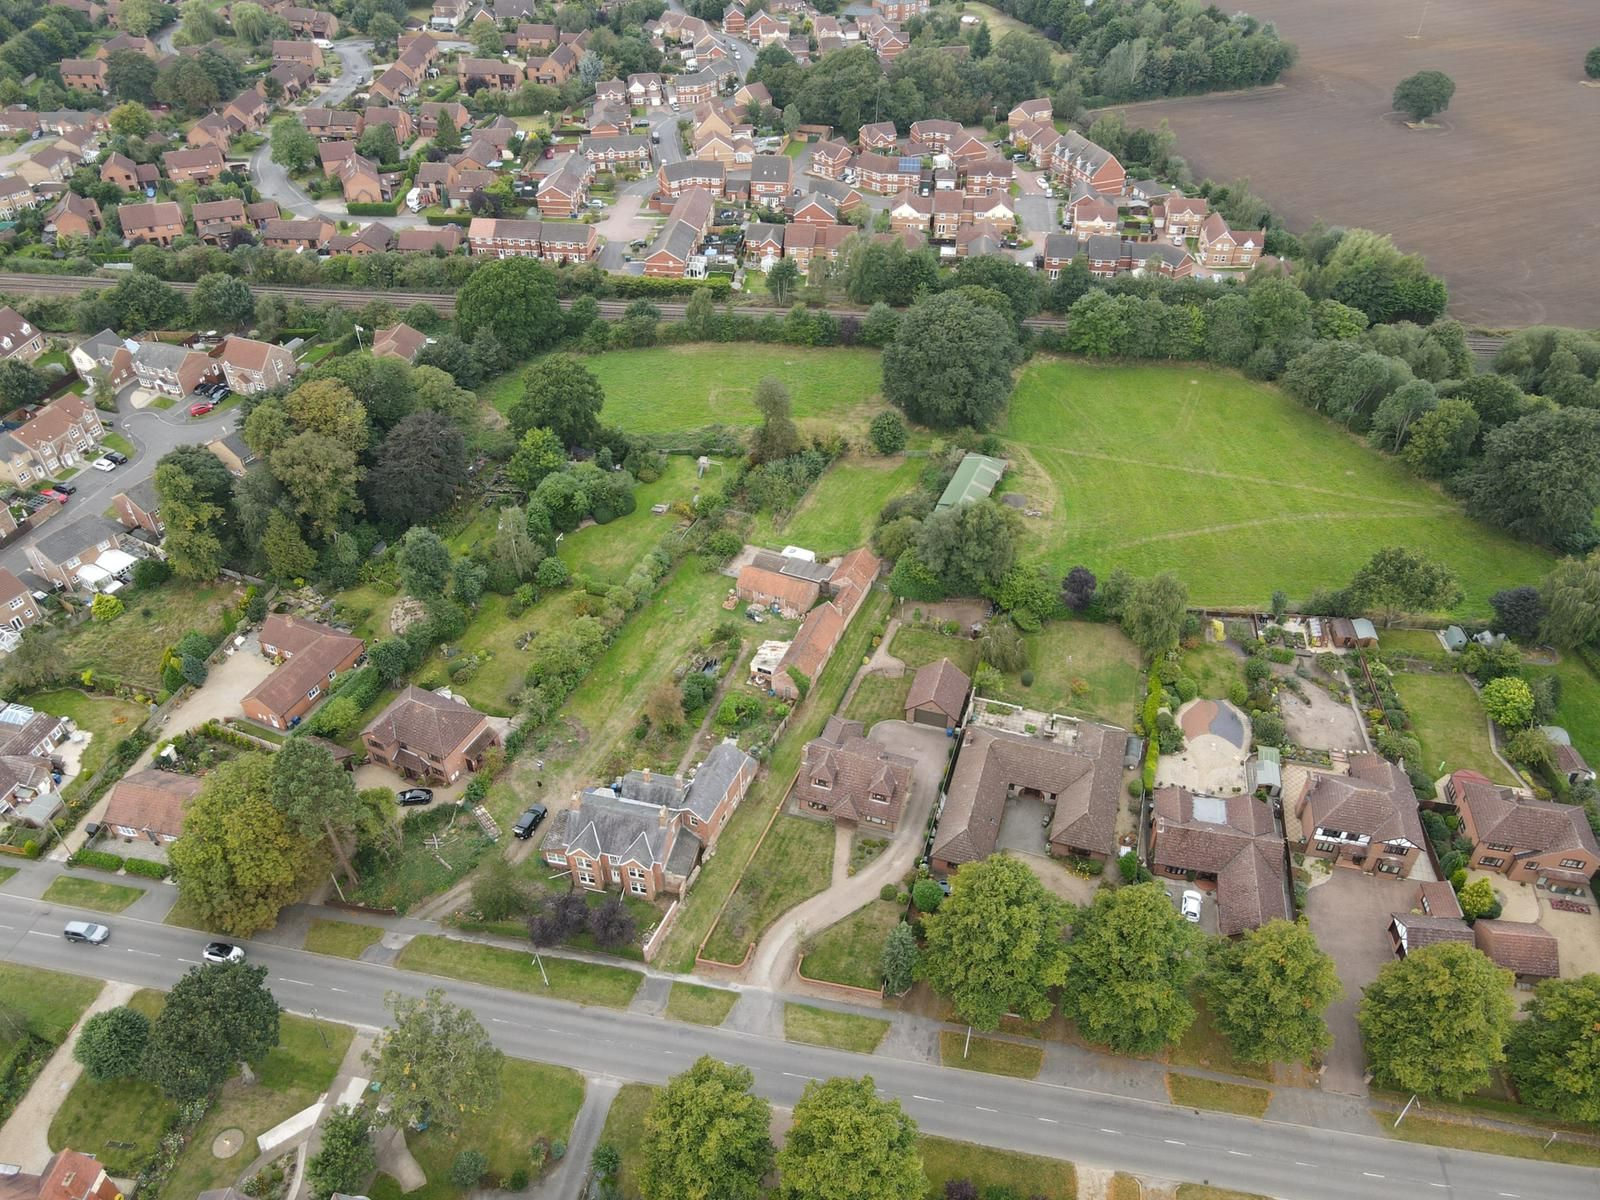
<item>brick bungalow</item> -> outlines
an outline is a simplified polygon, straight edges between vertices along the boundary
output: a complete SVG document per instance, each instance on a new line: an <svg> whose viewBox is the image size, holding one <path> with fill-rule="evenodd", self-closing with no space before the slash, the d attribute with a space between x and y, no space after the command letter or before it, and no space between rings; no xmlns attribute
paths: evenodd
<svg viewBox="0 0 1600 1200"><path fill-rule="evenodd" d="M1480 919L1473 924L1472 933L1476 946L1497 965L1512 972L1519 987L1530 988L1542 980L1558 978L1560 974L1559 943L1557 938L1538 924L1508 921L1500 919Z"/></svg>
<svg viewBox="0 0 1600 1200"><path fill-rule="evenodd" d="M200 778L171 771L146 769L127 775L112 787L102 822L115 837L130 843L142 837L157 846L166 846L181 836L186 808L203 785Z"/></svg>
<svg viewBox="0 0 1600 1200"><path fill-rule="evenodd" d="M489 725L488 718L464 703L409 685L361 734L371 760L391 768L407 778L430 780L444 784L452 783L465 771L477 771L482 765L485 752L500 745L500 735Z"/></svg>
<svg viewBox="0 0 1600 1200"><path fill-rule="evenodd" d="M260 637L264 655L286 659L275 671L241 700L241 708L246 718L282 731L291 728L325 696L330 682L340 673L357 667L365 658L365 645L361 638L311 621L293 621L275 614L264 625ZM273 653L268 654L269 638Z"/></svg>
<svg viewBox="0 0 1600 1200"><path fill-rule="evenodd" d="M1197 795L1182 787L1166 787L1155 790L1150 838L1151 870L1159 876L1204 880L1215 885L1220 935L1234 936L1274 920L1292 918L1287 886L1285 842L1277 833L1272 806L1249 795L1217 796Z"/></svg>

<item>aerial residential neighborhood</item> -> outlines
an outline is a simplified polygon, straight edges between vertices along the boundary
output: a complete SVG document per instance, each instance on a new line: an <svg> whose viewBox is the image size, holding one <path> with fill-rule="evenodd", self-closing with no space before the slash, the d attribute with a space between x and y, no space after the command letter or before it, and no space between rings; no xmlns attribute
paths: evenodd
<svg viewBox="0 0 1600 1200"><path fill-rule="evenodd" d="M1372 1196L1570 1200L1600 1180L1600 310L1588 267L1600 31L1587 5L1258 0L1238 12L1171 1L448 0L426 3L0 1L0 1200L683 1200L1344 1200ZM1538 165L1537 189L1485 188L1484 164ZM1547 239L1481 236L1511 226L1536 191Z"/></svg>

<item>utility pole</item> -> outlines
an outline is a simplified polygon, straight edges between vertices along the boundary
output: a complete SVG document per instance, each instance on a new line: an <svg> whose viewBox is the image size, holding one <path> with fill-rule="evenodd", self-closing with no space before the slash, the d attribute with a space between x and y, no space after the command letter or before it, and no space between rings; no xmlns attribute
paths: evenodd
<svg viewBox="0 0 1600 1200"><path fill-rule="evenodd" d="M1414 1093L1393 1124L1392 1128L1398 1128L1401 1123L1409 1112L1412 1106L1417 1103L1417 1097Z"/></svg>

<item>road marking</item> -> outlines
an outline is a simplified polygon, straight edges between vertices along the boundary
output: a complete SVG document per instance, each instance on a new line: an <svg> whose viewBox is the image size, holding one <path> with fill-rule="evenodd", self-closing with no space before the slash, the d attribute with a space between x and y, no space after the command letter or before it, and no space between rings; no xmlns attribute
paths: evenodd
<svg viewBox="0 0 1600 1200"><path fill-rule="evenodd" d="M1172 1139L1163 1139L1165 1144L1182 1147L1188 1144L1185 1142Z"/></svg>
<svg viewBox="0 0 1600 1200"><path fill-rule="evenodd" d="M1230 1149L1228 1152L1229 1155L1240 1157L1253 1157L1250 1153Z"/></svg>
<svg viewBox="0 0 1600 1200"><path fill-rule="evenodd" d="M296 980L285 977L277 977L279 981L294 984L300 986L312 987L314 985L305 981Z"/></svg>
<svg viewBox="0 0 1600 1200"><path fill-rule="evenodd" d="M53 938L59 935L37 930L28 930L26 934L33 936L48 937Z"/></svg>
<svg viewBox="0 0 1600 1200"><path fill-rule="evenodd" d="M979 1111L989 1113L997 1113L999 1110L982 1106L975 1106L976 1110Z"/></svg>
<svg viewBox="0 0 1600 1200"><path fill-rule="evenodd" d="M944 1102L941 1099L932 1097L925 1096L918 1094L913 1094L913 1099L926 1102L940 1103Z"/></svg>
<svg viewBox="0 0 1600 1200"><path fill-rule="evenodd" d="M1381 1174L1363 1171L1362 1173L1364 1177L1380 1179L1387 1178Z"/></svg>
<svg viewBox="0 0 1600 1200"><path fill-rule="evenodd" d="M1505 1197L1509 1200L1520 1200L1520 1194L1519 1194L1501 1192L1497 1194L1501 1197Z"/></svg>
<svg viewBox="0 0 1600 1200"><path fill-rule="evenodd" d="M1446 1183L1436 1182L1430 1182L1430 1186L1436 1188L1445 1189L1451 1186Z"/></svg>
<svg viewBox="0 0 1600 1200"><path fill-rule="evenodd" d="M1111 1135L1120 1136L1120 1131L1106 1128L1102 1128L1098 1131L1104 1134Z"/></svg>
<svg viewBox="0 0 1600 1200"><path fill-rule="evenodd" d="M330 991L337 993L348 994L347 989L340 988L336 987L330 987Z"/></svg>
<svg viewBox="0 0 1600 1200"><path fill-rule="evenodd" d="M138 954L149 957L162 957L160 954L136 949L131 947L127 948L127 952Z"/></svg>
<svg viewBox="0 0 1600 1200"><path fill-rule="evenodd" d="M491 1018L492 1023L508 1024L512 1023L504 1019L498 1018Z"/></svg>
<svg viewBox="0 0 1600 1200"><path fill-rule="evenodd" d="M816 1081L821 1078L803 1074L793 1073L784 1071L782 1075L786 1077L803 1079Z"/></svg>
<svg viewBox="0 0 1600 1200"><path fill-rule="evenodd" d="M1059 1124L1057 1120L1050 1118L1041 1116L1036 1119L1044 1123Z"/></svg>
<svg viewBox="0 0 1600 1200"><path fill-rule="evenodd" d="M1296 1160L1294 1165L1302 1167L1315 1168L1316 1164Z"/></svg>

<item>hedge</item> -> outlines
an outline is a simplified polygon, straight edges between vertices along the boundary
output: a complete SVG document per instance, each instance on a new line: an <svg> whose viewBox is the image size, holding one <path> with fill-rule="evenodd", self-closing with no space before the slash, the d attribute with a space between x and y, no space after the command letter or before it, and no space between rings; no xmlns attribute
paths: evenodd
<svg viewBox="0 0 1600 1200"><path fill-rule="evenodd" d="M435 226L456 225L464 227L469 226L472 219L470 212L464 213L437 214L431 213L426 215L425 219L429 225Z"/></svg>
<svg viewBox="0 0 1600 1200"><path fill-rule="evenodd" d="M137 858L128 858L124 863L125 870L130 874L142 876L154 879L165 879L170 873L170 867L167 863Z"/></svg>
<svg viewBox="0 0 1600 1200"><path fill-rule="evenodd" d="M393 217L398 214L399 204L398 200L386 203L347 203L347 213L352 216L382 216Z"/></svg>
<svg viewBox="0 0 1600 1200"><path fill-rule="evenodd" d="M609 289L616 297L628 299L645 297L687 295L697 291L710 291L717 300L726 299L731 292L731 280L722 278L701 280L671 279L643 276L613 276L608 279Z"/></svg>
<svg viewBox="0 0 1600 1200"><path fill-rule="evenodd" d="M126 861L120 856L107 852L84 848L74 853L66 862L69 867L83 866L115 873L124 867Z"/></svg>

